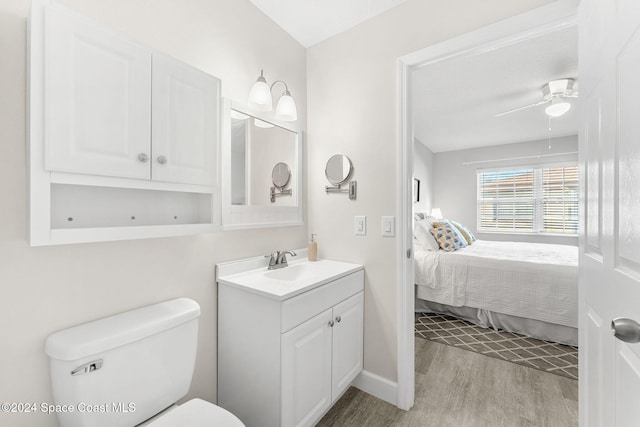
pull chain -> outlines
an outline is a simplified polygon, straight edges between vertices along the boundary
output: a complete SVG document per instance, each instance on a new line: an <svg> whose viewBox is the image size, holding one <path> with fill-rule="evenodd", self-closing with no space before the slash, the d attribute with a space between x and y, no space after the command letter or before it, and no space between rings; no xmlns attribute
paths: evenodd
<svg viewBox="0 0 640 427"><path fill-rule="evenodd" d="M551 116L549 116L548 119L548 149L550 152L551 148L551 129L552 131L551 124Z"/></svg>

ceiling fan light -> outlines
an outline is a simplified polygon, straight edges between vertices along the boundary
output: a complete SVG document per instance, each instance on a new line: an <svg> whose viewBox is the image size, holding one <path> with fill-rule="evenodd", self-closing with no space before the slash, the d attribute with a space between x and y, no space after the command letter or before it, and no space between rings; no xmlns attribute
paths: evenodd
<svg viewBox="0 0 640 427"><path fill-rule="evenodd" d="M545 113L551 117L556 118L554 117L559 117L566 113L571 108L571 104L565 100L560 98L555 98L557 99L553 99L551 104L545 108Z"/></svg>

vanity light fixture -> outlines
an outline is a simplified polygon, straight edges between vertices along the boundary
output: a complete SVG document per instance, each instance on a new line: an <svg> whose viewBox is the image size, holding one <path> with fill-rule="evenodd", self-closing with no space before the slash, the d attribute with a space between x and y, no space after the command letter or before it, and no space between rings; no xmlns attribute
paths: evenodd
<svg viewBox="0 0 640 427"><path fill-rule="evenodd" d="M261 111L271 111L273 108L273 100L271 92L276 83L281 83L285 86L285 90L276 104L275 117L280 120L292 122L297 120L297 108L286 83L280 80L276 80L269 87L261 69L261 74L253 85L249 95L248 105L252 108Z"/></svg>
<svg viewBox="0 0 640 427"><path fill-rule="evenodd" d="M263 128L270 128L274 126L274 125L268 122L261 120L257 118L254 118L254 123L256 127Z"/></svg>
<svg viewBox="0 0 640 427"><path fill-rule="evenodd" d="M552 103L545 108L545 113L549 116L553 118L559 117L566 113L571 108L571 104L561 97L556 97L552 99Z"/></svg>

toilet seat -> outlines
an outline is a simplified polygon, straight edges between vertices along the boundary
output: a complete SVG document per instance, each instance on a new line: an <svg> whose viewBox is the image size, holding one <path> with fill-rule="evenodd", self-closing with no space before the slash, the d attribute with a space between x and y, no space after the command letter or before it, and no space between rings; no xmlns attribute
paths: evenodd
<svg viewBox="0 0 640 427"><path fill-rule="evenodd" d="M195 398L163 414L146 425L148 427L210 427L214 426L219 427L245 427L245 425L235 416L228 411L211 403L197 398Z"/></svg>

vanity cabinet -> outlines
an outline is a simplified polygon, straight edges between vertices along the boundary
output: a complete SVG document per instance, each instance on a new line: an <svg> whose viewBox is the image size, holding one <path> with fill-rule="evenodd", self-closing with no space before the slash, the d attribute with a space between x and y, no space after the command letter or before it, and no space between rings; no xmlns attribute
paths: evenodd
<svg viewBox="0 0 640 427"><path fill-rule="evenodd" d="M345 391L363 368L363 304L364 272L361 266L322 260L317 262L334 263L348 266L348 270L309 290L291 295L270 295L268 283L263 287L244 287L218 274L218 404L234 413L249 427L299 427L315 425Z"/></svg>
<svg viewBox="0 0 640 427"><path fill-rule="evenodd" d="M219 79L134 41L51 0L33 0L29 21L28 68L28 105L29 241L32 246L184 235L218 231L220 222L219 167L221 96Z"/></svg>
<svg viewBox="0 0 640 427"><path fill-rule="evenodd" d="M363 319L363 293L360 292L282 335L282 426L287 427L313 425L313 421L319 420L337 398L347 389L351 382L362 369Z"/></svg>

